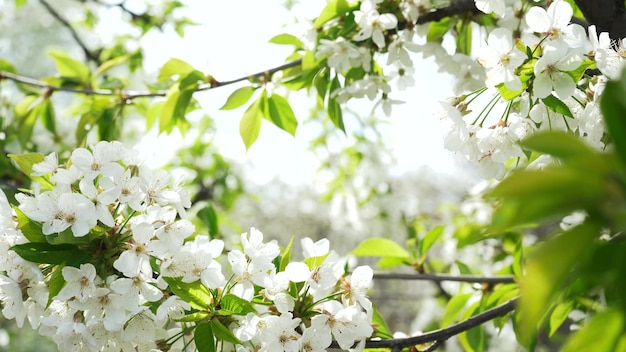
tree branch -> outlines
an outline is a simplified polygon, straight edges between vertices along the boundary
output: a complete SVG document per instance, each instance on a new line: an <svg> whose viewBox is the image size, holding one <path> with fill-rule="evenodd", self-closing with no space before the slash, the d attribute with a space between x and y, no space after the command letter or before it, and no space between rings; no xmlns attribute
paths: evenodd
<svg viewBox="0 0 626 352"><path fill-rule="evenodd" d="M514 310L517 301L519 297L516 297L500 305L471 317L466 320L442 329L435 330L421 335L405 338L381 340L370 340L366 342L366 348L390 348L394 350L398 350L405 347L409 347L430 342L441 343L451 337L459 334L472 328L483 324L498 317L503 316Z"/></svg>
<svg viewBox="0 0 626 352"><path fill-rule="evenodd" d="M0 71L0 81L7 79L15 82L45 89L51 92L58 91L89 95L94 95L119 97L126 101L143 97L163 97L167 95L167 90L163 90L154 92L146 91L125 91L115 90L93 89L86 89L51 85L46 82L7 72ZM270 69L234 79L226 81L219 81L215 80L210 83L200 85L195 92L208 90L229 85L254 78L264 78L272 75L277 72L300 65L302 60L298 60L292 61Z"/></svg>
<svg viewBox="0 0 626 352"><path fill-rule="evenodd" d="M69 30L74 40L81 48L85 55L88 60L93 62L99 65L100 63L99 55L95 52L91 51L87 46L82 40L72 25L55 10L47 1L43 0L39 0L40 2L52 16L56 19L65 27Z"/></svg>
<svg viewBox="0 0 626 352"><path fill-rule="evenodd" d="M475 0L459 0L453 2L447 7L440 8L422 15L417 19L416 24L422 24L435 21L438 21L444 18L449 17L460 14L469 12L476 13L480 11L475 7Z"/></svg>
<svg viewBox="0 0 626 352"><path fill-rule="evenodd" d="M589 23L595 25L598 33L604 32L608 32L612 40L618 40L626 37L626 8L623 0L575 0L575 2Z"/></svg>
<svg viewBox="0 0 626 352"><path fill-rule="evenodd" d="M421 280L439 282L446 281L493 284L504 283L514 283L515 281L514 276L504 276L488 277L464 275L457 276L455 275L433 274L419 273L415 274L393 273L374 273L374 280Z"/></svg>

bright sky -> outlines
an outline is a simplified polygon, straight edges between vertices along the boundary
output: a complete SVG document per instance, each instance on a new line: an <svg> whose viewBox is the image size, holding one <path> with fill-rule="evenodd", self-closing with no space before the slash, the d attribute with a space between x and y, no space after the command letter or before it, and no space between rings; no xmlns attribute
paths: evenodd
<svg viewBox="0 0 626 352"><path fill-rule="evenodd" d="M325 4L323 0L308 0L298 4L289 12L280 0L254 0L212 1L192 0L187 2L189 7L188 16L201 25L187 28L184 39L174 35L163 35L156 32L147 36L143 43L146 49L146 65L155 69L172 57L187 61L197 68L214 76L219 80L226 80L257 72L279 65L290 52L290 47L269 44L268 40L275 35L288 31L285 25L294 23L295 18L314 18ZM440 123L433 114L438 102L452 94L450 76L436 73L437 67L433 62L420 59L416 63L416 88L403 92L395 92L390 97L407 102L394 108L388 126L384 131L397 159L396 173L413 171L424 165L431 166L436 172L451 173L457 171L452 155L443 149ZM248 175L252 174L261 184L277 176L282 180L292 184L308 183L312 177L317 164L314 158L306 151L311 133L305 126L299 129L295 138L264 121L259 138L247 153L239 136L239 120L245 109L241 108L233 111L219 111L220 107L235 87L229 86L196 95L205 111L217 121L217 140L223 154L244 164ZM159 137L158 142L148 138L145 151L151 159L164 160L172 153L171 144L165 141L168 137ZM288 97L299 120L303 120L313 103L313 99L298 94ZM349 106L366 114L370 112L373 103L365 99Z"/></svg>

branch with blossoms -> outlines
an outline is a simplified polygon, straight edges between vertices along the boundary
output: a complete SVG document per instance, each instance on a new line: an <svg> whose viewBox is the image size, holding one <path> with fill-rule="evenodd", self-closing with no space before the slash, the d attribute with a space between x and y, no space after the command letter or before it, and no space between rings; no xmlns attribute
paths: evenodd
<svg viewBox="0 0 626 352"><path fill-rule="evenodd" d="M237 345L239 350L262 351L325 350L334 341L344 349L363 345L374 332L371 319L374 307L366 295L374 274L368 266L359 266L346 273L347 261L329 248L329 241L302 240L304 261L292 261L291 243L282 251L275 241L266 242L262 233L254 228L240 236L240 246L228 249L224 256L225 242L197 232L185 215L191 201L184 189L169 184L170 176L164 171L154 172L138 161L137 152L125 148L121 143L102 141L88 148L77 148L64 163L53 153L46 156L39 154L9 155L19 167L33 182L33 191L15 195L19 204L12 208L2 192L0 202L0 274L0 300L3 304L2 314L22 327L26 320L43 334L52 338L62 351L137 350L182 350L213 351Z"/></svg>

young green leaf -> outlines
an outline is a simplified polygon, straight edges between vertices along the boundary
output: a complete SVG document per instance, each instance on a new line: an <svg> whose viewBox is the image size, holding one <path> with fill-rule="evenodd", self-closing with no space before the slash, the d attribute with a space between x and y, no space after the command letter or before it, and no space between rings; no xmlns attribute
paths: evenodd
<svg viewBox="0 0 626 352"><path fill-rule="evenodd" d="M297 48L301 48L304 46L302 41L293 35L284 33L275 36L269 40L270 43L282 45L292 45L296 47Z"/></svg>
<svg viewBox="0 0 626 352"><path fill-rule="evenodd" d="M240 120L240 135L247 150L251 147L258 137L261 128L261 124L264 115L263 112L267 99L266 91L264 90L260 97L250 105Z"/></svg>
<svg viewBox="0 0 626 352"><path fill-rule="evenodd" d="M559 114L572 118L574 117L569 108L565 103L558 98L553 95L550 95L542 99L543 103L551 110Z"/></svg>
<svg viewBox="0 0 626 352"><path fill-rule="evenodd" d="M209 237L214 238L219 233L219 229L218 218L214 208L211 204L209 204L198 211L197 215L200 220L206 225L209 230Z"/></svg>
<svg viewBox="0 0 626 352"><path fill-rule="evenodd" d="M442 235L445 229L445 226L439 225L430 230L419 243L419 249L418 251L420 256L424 256L432 246Z"/></svg>
<svg viewBox="0 0 626 352"><path fill-rule="evenodd" d="M554 156L558 158L564 159L572 157L585 156L592 156L595 152L578 137L576 137L572 134L560 131L548 131L536 133L525 139L520 142L521 146L527 149Z"/></svg>
<svg viewBox="0 0 626 352"><path fill-rule="evenodd" d="M113 58L101 64L97 69L95 73L95 77L98 77L116 66L120 65L127 61L131 57L129 56L131 55L127 54L125 55L121 55Z"/></svg>
<svg viewBox="0 0 626 352"><path fill-rule="evenodd" d="M250 86L246 86L237 89L230 95L224 105L219 110L230 110L235 109L245 104L250 99L257 88Z"/></svg>
<svg viewBox="0 0 626 352"><path fill-rule="evenodd" d="M389 339L393 338L393 334L387 324L383 316L379 311L374 303L372 303L373 316L372 317L372 325L376 327L375 330L374 337L379 337L383 339Z"/></svg>
<svg viewBox="0 0 626 352"><path fill-rule="evenodd" d="M619 310L614 308L610 308L595 315L578 331L569 337L561 351L566 352L593 351L618 351L623 352L626 347L625 335L626 325L623 310Z"/></svg>
<svg viewBox="0 0 626 352"><path fill-rule="evenodd" d="M549 330L548 335L552 337L558 329L567 319L569 314L572 310L574 306L573 301L569 301L558 304L550 314L548 324Z"/></svg>
<svg viewBox="0 0 626 352"><path fill-rule="evenodd" d="M180 59L172 58L165 63L161 69L158 76L158 81L163 81L171 77L176 75L181 76L186 76L196 69L188 63Z"/></svg>
<svg viewBox="0 0 626 352"><path fill-rule="evenodd" d="M319 17L314 21L313 27L318 28L330 20L344 14L350 10L349 4L344 0L331 0L322 11Z"/></svg>
<svg viewBox="0 0 626 352"><path fill-rule="evenodd" d="M234 344L242 344L242 342L234 335L232 331L225 326L216 318L214 318L210 322L214 336L219 340L227 342Z"/></svg>
<svg viewBox="0 0 626 352"><path fill-rule="evenodd" d="M295 136L295 134L298 122L288 101L283 97L273 93L268 100L266 107L267 108L266 115L276 126Z"/></svg>
<svg viewBox="0 0 626 352"><path fill-rule="evenodd" d="M194 309L203 310L209 310L213 301L213 297L209 289L199 281L188 283L181 282L181 279L176 278L162 277L168 284L172 292L191 305Z"/></svg>
<svg viewBox="0 0 626 352"><path fill-rule="evenodd" d="M57 295L65 285L65 280L62 274L62 269L65 265L57 265L52 271L49 277L48 284L49 291L48 298L47 306L49 306Z"/></svg>
<svg viewBox="0 0 626 352"><path fill-rule="evenodd" d="M245 315L249 313L254 313L257 311L254 307L250 302L232 294L226 294L222 299L220 303L221 309L215 313L222 315Z"/></svg>
<svg viewBox="0 0 626 352"><path fill-rule="evenodd" d="M86 85L90 80L91 76L91 72L88 66L84 63L80 61L74 59L70 57L67 53L60 51L55 50L48 52L48 55L52 57L55 62L58 71L61 77L66 78L73 78L78 79L81 84Z"/></svg>
<svg viewBox="0 0 626 352"><path fill-rule="evenodd" d="M14 154L8 154L7 156L14 161L18 168L33 181L37 182L41 185L43 189L52 189L53 185L52 184L47 176L32 176L33 170L32 166L44 160L44 155L37 153L27 153L18 155Z"/></svg>
<svg viewBox="0 0 626 352"><path fill-rule="evenodd" d="M350 253L355 256L360 257L366 256L379 257L387 257L408 258L410 255L404 248L392 240L384 238L371 238L363 241Z"/></svg>

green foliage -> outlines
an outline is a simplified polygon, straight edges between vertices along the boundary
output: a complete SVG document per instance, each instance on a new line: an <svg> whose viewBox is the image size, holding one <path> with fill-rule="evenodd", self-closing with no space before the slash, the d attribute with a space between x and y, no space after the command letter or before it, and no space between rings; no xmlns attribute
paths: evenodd
<svg viewBox="0 0 626 352"><path fill-rule="evenodd" d="M381 259L377 265L382 268L388 268L406 263L409 259L410 255L403 247L388 239L384 238L371 238L363 241L350 253L353 255L359 257L380 257Z"/></svg>

